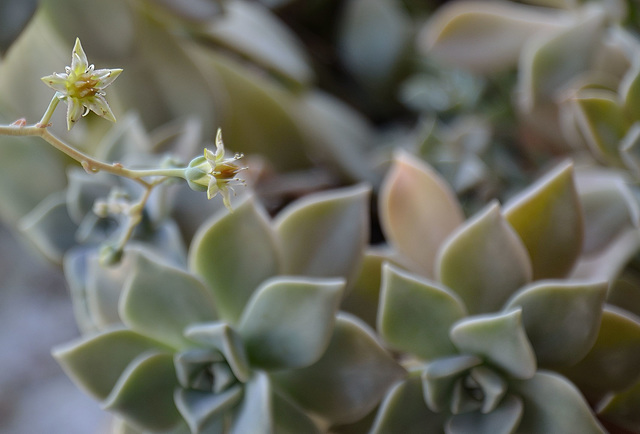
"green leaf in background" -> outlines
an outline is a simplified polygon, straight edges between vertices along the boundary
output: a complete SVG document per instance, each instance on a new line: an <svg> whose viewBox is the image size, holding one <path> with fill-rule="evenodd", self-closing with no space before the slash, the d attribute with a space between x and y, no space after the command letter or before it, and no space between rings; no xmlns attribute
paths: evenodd
<svg viewBox="0 0 640 434"><path fill-rule="evenodd" d="M575 24L554 32L541 32L522 48L519 69L518 97L525 110L529 111L541 101L545 102L555 99L558 91L562 90L571 79L589 68L592 54L597 41L601 40L604 31L605 17L603 11L594 10L579 18Z"/></svg>
<svg viewBox="0 0 640 434"><path fill-rule="evenodd" d="M406 54L412 35L412 24L410 18L400 3L389 0L351 0L346 3L342 17L338 47L338 52L343 63L352 74L367 87L376 90L382 89L390 84L402 58Z"/></svg>
<svg viewBox="0 0 640 434"><path fill-rule="evenodd" d="M38 4L37 0L7 0L0 3L0 53L4 54L23 30L27 23L34 13Z"/></svg>
<svg viewBox="0 0 640 434"><path fill-rule="evenodd" d="M424 52L433 55L440 61L450 66L456 66L482 73L489 73L501 71L516 65L522 49L529 38L538 33L549 32L563 25L567 16L552 10L536 9L510 2L466 1L450 2L437 10L423 30L419 42Z"/></svg>
<svg viewBox="0 0 640 434"><path fill-rule="evenodd" d="M269 10L258 3L241 0L225 2L223 15L212 20L205 28L200 30L200 36L214 44L234 51L250 59L257 64L301 86L306 86L314 77L301 43L293 33L274 15Z"/></svg>
<svg viewBox="0 0 640 434"><path fill-rule="evenodd" d="M602 159L612 165L621 165L621 158L619 152L620 144L627 131L629 124L625 117L623 109L618 100L617 94L606 90L594 89L587 89L579 92L573 99L576 109L576 114L578 125L588 145L598 158Z"/></svg>
<svg viewBox="0 0 640 434"><path fill-rule="evenodd" d="M640 376L640 323L639 318L621 309L610 306L606 306L603 312L600 329L595 342L588 354L577 364L562 371L568 378L581 388L587 397L601 398L610 391L620 391L632 385Z"/></svg>
<svg viewBox="0 0 640 434"><path fill-rule="evenodd" d="M640 406L640 381L637 381L634 385L616 394L612 394L604 399L598 406L598 415L602 417L608 421L612 421L632 431L636 431L640 430L640 416L637 410Z"/></svg>
<svg viewBox="0 0 640 434"><path fill-rule="evenodd" d="M59 192L49 196L31 211L22 218L19 223L19 228L44 256L51 261L57 264L62 264L64 253L70 248L76 244L75 235L78 226L72 221L68 211L66 198L64 192Z"/></svg>

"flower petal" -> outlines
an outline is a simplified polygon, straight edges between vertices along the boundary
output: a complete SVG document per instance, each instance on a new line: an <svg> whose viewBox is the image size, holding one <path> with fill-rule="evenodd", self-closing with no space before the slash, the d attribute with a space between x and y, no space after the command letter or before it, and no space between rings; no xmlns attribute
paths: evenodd
<svg viewBox="0 0 640 434"><path fill-rule="evenodd" d="M113 83L117 77L121 74L123 70L118 68L119 69L101 69L97 70L92 74L92 78L99 80L94 87L100 90L104 89Z"/></svg>
<svg viewBox="0 0 640 434"><path fill-rule="evenodd" d="M85 98L81 100L84 105L92 111L98 115L112 122L116 122L116 119L104 96L97 94L93 96Z"/></svg>
<svg viewBox="0 0 640 434"><path fill-rule="evenodd" d="M54 73L54 74L40 78L44 83L51 88L63 94L67 92L67 81L68 75L63 73Z"/></svg>
<svg viewBox="0 0 640 434"><path fill-rule="evenodd" d="M76 38L75 44L72 53L72 60L70 68L74 72L78 74L84 73L88 67L88 61L85 53L83 49L79 38Z"/></svg>
<svg viewBox="0 0 640 434"><path fill-rule="evenodd" d="M69 131L82 116L84 110L83 106L79 100L75 98L70 97L66 97L65 100L68 106L67 109L67 126Z"/></svg>

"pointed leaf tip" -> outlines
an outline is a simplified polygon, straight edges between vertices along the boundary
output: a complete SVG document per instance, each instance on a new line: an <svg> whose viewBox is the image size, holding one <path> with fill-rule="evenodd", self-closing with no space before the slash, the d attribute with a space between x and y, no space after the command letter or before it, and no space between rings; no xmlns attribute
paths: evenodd
<svg viewBox="0 0 640 434"><path fill-rule="evenodd" d="M574 180L572 162L564 162L510 201L505 207L504 216L520 237L527 249L533 265L533 280L564 277L570 272L582 250L584 231L583 215Z"/></svg>
<svg viewBox="0 0 640 434"><path fill-rule="evenodd" d="M382 226L389 243L408 260L413 269L427 276L433 276L435 257L442 243L451 232L463 222L464 218L461 208L453 191L439 175L425 163L416 157L404 152L398 152L392 166L381 187L380 198L380 217Z"/></svg>

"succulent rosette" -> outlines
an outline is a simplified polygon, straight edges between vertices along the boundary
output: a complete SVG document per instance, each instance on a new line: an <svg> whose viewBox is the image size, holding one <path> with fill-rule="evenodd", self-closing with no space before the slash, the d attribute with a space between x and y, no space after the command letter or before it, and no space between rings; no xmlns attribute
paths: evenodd
<svg viewBox="0 0 640 434"><path fill-rule="evenodd" d="M604 373L603 357L626 351L629 342L640 337L640 323L627 316L624 326L618 310L605 304L609 282L596 273L586 278L570 278L575 266L582 261L585 236L585 214L576 188L573 164L563 163L505 205L504 211L496 201L465 222L458 201L439 176L419 160L407 154L400 154L383 184L380 203L383 228L394 253L377 254L377 261L392 260L383 267L376 328L391 349L399 352L411 375L388 394L376 418L374 433L421 431L467 433L492 432L603 432L603 428L578 387L566 378L582 374L577 384L586 391L585 369ZM616 372L615 391L625 391L637 382L638 369L629 368L626 362L613 363L607 370ZM624 342L606 348L604 338L616 329ZM626 405L633 405L633 398L627 398ZM607 225L596 226L595 234ZM618 420L630 421L619 414ZM586 213L591 224L593 215ZM588 239L598 239L593 233Z"/></svg>
<svg viewBox="0 0 640 434"><path fill-rule="evenodd" d="M121 429L145 432L171 431L199 433L252 432L322 432L332 425L355 422L371 411L394 381L404 376L404 371L378 343L373 333L357 318L337 312L346 288L346 278L358 268L365 241L360 229L351 232L349 225L362 223L366 215L368 188L356 187L342 191L319 194L294 205L273 223L254 199L247 199L231 213L218 214L198 232L189 252L189 272L171 265L144 251L136 252L116 309L119 319L96 333L55 349L54 354L67 373L84 390L101 401L104 408L124 419ZM339 226L346 230L340 237L325 236ZM306 238L300 237L312 226L315 230ZM301 249L304 240L306 257Z"/></svg>

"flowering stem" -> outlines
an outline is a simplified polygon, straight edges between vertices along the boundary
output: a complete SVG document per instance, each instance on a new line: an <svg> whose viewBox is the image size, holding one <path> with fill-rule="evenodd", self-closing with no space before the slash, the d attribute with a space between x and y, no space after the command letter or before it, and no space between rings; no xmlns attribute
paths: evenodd
<svg viewBox="0 0 640 434"><path fill-rule="evenodd" d="M57 149L81 164L87 173L96 173L101 171L131 179L141 184L145 189L143 195L130 209L127 226L114 246L116 255L120 253L132 235L137 225L141 222L144 208L154 188L168 179L177 177L185 179L185 168L167 168L139 170L125 168L119 163L110 164L98 160L70 146L50 132L47 128L51 117L59 101L57 93L52 99L45 113L38 124L26 126L24 120L20 120L11 125L0 125L0 134L14 136L38 136ZM146 176L155 178L149 181L145 180Z"/></svg>
<svg viewBox="0 0 640 434"><path fill-rule="evenodd" d="M102 171L136 180L144 185L150 184L141 178L155 176L175 177L184 178L185 168L179 168L155 169L144 170L128 169L117 163L110 164L98 160L70 146L51 133L42 122L47 121L50 117L45 113L40 123L29 126L12 125L4 126L0 126L0 134L16 136L39 136L60 151L80 163L85 170L89 173L95 173ZM47 112L56 105L57 98L54 97Z"/></svg>
<svg viewBox="0 0 640 434"><path fill-rule="evenodd" d="M52 116L60 100L61 93L56 92L53 97L50 103L41 120L36 124L36 128L37 127L43 128L49 125Z"/></svg>

